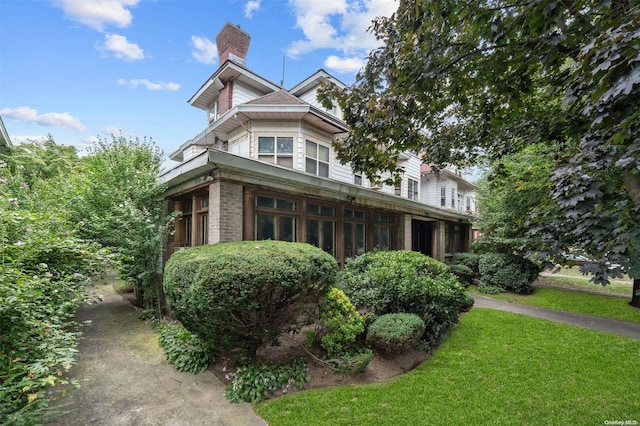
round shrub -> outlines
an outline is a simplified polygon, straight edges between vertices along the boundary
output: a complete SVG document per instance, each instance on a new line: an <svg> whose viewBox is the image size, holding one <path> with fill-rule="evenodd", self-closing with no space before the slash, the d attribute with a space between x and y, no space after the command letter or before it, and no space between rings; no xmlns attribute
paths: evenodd
<svg viewBox="0 0 640 426"><path fill-rule="evenodd" d="M539 266L527 259L514 254L494 253L481 254L479 265L479 269L481 277L481 284L485 287L490 286L494 286L506 291L527 294L532 291L531 285L537 278L540 270Z"/></svg>
<svg viewBox="0 0 640 426"><path fill-rule="evenodd" d="M469 268L475 274L479 273L479 265L480 255L472 253L456 253L453 258L453 265L463 265Z"/></svg>
<svg viewBox="0 0 640 426"><path fill-rule="evenodd" d="M364 332L364 326L365 320L357 311L355 307L350 301L343 291L336 288L331 288L326 297L320 301L319 308L319 317L316 323L316 334L320 339L322 348L326 350L329 356L348 353L356 349L356 339L360 334Z"/></svg>
<svg viewBox="0 0 640 426"><path fill-rule="evenodd" d="M332 256L309 244L277 241L242 241L195 247L179 251L172 255L165 267L164 288L169 306L175 318L179 320L185 328L197 335L209 345L223 351L238 347L244 348L246 356L253 358L258 348L265 343L277 343L278 336L283 332L300 330L302 314L310 304L316 304L334 283L338 268L337 263Z"/></svg>
<svg viewBox="0 0 640 426"><path fill-rule="evenodd" d="M452 264L448 266L449 268L449 272L457 276L460 282L467 286L473 284L473 279L475 275L473 271L468 267L464 265L460 264Z"/></svg>
<svg viewBox="0 0 640 426"><path fill-rule="evenodd" d="M418 343L425 330L425 325L421 318L415 314L401 313L383 315L376 319L371 325L368 330L366 340L370 344L377 350L387 355L395 355L414 348Z"/></svg>
<svg viewBox="0 0 640 426"><path fill-rule="evenodd" d="M464 288L455 276L449 272L447 265L417 252L409 251L383 251L379 252L369 252L349 261L340 277L339 284L351 301L359 308L365 308L377 316L392 313L414 313L425 321L425 338L432 347L441 342L450 330L457 322L459 313L464 301Z"/></svg>
<svg viewBox="0 0 640 426"><path fill-rule="evenodd" d="M462 313L471 310L475 302L473 295L469 292L465 290L463 303L460 309Z"/></svg>

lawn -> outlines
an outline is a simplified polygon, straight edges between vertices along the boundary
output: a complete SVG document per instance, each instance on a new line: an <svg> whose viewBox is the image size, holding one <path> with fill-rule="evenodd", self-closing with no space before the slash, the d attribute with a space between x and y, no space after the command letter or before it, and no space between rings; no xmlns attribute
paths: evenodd
<svg viewBox="0 0 640 426"><path fill-rule="evenodd" d="M496 295L479 294L473 285L470 289L474 293L500 300L534 306L602 317L640 323L640 309L629 306L628 302L631 298L626 299L621 297L587 293L553 288L539 287L534 288L534 292L529 295L521 295L510 293L504 293Z"/></svg>
<svg viewBox="0 0 640 426"><path fill-rule="evenodd" d="M640 383L633 372L640 371L640 341L504 312L485 309L474 309L463 317L449 339L426 361L414 370L389 382L375 385L340 387L308 391L257 404L255 410L272 425L399 425L490 424L527 425L536 424L601 424L615 420L640 420L637 397L640 393Z"/></svg>
<svg viewBox="0 0 640 426"><path fill-rule="evenodd" d="M578 267L571 268L561 268L558 272L544 271L538 280L542 284L546 284L570 288L579 289L608 294L615 294L627 296L631 299L632 285L632 281L628 276L618 279L612 279L609 285L604 286L590 282L591 275L585 275L580 272Z"/></svg>

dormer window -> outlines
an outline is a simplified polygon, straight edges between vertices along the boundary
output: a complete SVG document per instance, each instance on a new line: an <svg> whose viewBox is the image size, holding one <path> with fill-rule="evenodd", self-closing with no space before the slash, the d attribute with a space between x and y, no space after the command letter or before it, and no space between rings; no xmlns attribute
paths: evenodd
<svg viewBox="0 0 640 426"><path fill-rule="evenodd" d="M271 136L260 136L258 139L258 157L260 160L280 165L286 167L293 168L293 137Z"/></svg>
<svg viewBox="0 0 640 426"><path fill-rule="evenodd" d="M213 105L210 106L208 112L208 119L209 123L210 123L218 119L219 115L219 101L217 98Z"/></svg>

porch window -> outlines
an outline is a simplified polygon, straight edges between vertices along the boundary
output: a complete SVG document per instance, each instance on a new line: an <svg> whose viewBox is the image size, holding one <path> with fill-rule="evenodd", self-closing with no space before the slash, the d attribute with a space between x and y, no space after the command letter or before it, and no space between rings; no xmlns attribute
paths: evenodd
<svg viewBox="0 0 640 426"><path fill-rule="evenodd" d="M392 218L390 214L374 213L373 238L373 250L390 250L392 247Z"/></svg>
<svg viewBox="0 0 640 426"><path fill-rule="evenodd" d="M351 258L363 254L366 250L366 222L367 216L365 212L356 210L346 209L344 211L344 258Z"/></svg>
<svg viewBox="0 0 640 426"><path fill-rule="evenodd" d="M293 137L258 136L258 157L260 160L280 165L286 167L293 168L293 154L294 150Z"/></svg>
<svg viewBox="0 0 640 426"><path fill-rule="evenodd" d="M323 177L329 177L329 163L330 151L329 147L319 144L309 140L306 140L305 151L305 171L308 173Z"/></svg>
<svg viewBox="0 0 640 426"><path fill-rule="evenodd" d="M256 240L266 240L268 239L293 242L297 241L297 225L298 221L296 216L297 204L295 201L272 197L256 196L255 237Z"/></svg>
<svg viewBox="0 0 640 426"><path fill-rule="evenodd" d="M335 256L336 250L336 207L311 203L307 205L307 211L308 217L306 223L306 228L307 232L306 239L307 243L314 245Z"/></svg>

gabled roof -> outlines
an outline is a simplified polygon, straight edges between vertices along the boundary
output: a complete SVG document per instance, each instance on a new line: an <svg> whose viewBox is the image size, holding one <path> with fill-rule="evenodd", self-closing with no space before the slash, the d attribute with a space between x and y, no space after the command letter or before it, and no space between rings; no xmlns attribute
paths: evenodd
<svg viewBox="0 0 640 426"><path fill-rule="evenodd" d="M284 89L281 89L276 92L271 93L264 95L260 97L244 103L244 105L308 105L307 103L297 97L292 95Z"/></svg>
<svg viewBox="0 0 640 426"><path fill-rule="evenodd" d="M261 93L266 94L280 89L281 87L263 78L244 67L234 62L228 60L208 79L188 101L190 105L206 111L218 95L220 90L224 87L224 82L233 79L237 80Z"/></svg>
<svg viewBox="0 0 640 426"><path fill-rule="evenodd" d="M3 151L11 147L12 145L10 138L2 120L1 115L0 117L0 151Z"/></svg>
<svg viewBox="0 0 640 426"><path fill-rule="evenodd" d="M337 85L342 88L347 87L344 83L322 69L320 69L289 90L289 93L293 94L294 96L298 96L309 91L314 87L322 83L327 82L331 82Z"/></svg>

